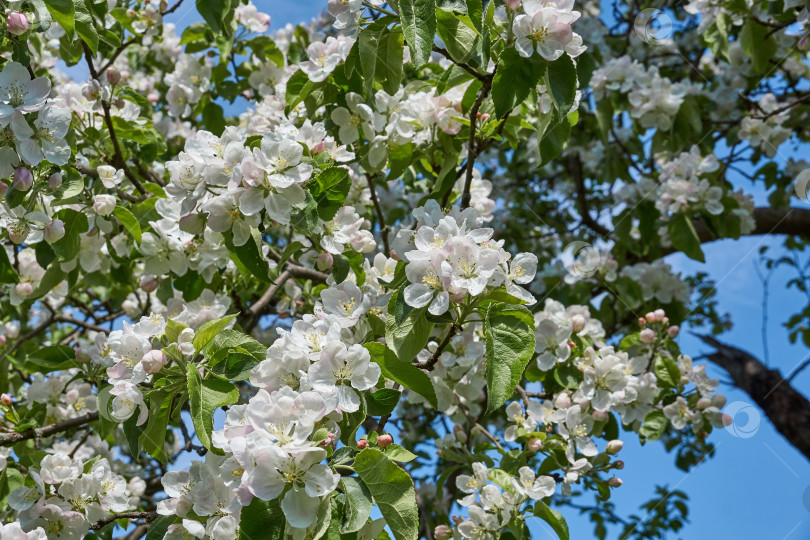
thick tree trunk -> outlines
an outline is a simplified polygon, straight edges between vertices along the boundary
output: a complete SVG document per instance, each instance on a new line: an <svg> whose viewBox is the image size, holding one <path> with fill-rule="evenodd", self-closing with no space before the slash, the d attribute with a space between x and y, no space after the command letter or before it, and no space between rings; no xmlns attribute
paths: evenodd
<svg viewBox="0 0 810 540"><path fill-rule="evenodd" d="M797 449L810 460L810 401L795 389L785 377L777 370L769 368L748 352L725 344L708 335L697 336L706 343L714 347L717 351L705 356L727 371L737 387L747 393L767 416L775 428Z"/></svg>

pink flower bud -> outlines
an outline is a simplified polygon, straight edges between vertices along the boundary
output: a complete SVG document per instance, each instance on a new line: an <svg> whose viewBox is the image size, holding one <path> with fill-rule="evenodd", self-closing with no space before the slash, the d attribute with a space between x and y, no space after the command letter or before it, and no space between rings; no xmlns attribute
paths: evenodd
<svg viewBox="0 0 810 540"><path fill-rule="evenodd" d="M15 171L13 177L13 186L17 191L26 192L33 186L33 176L30 171L30 170L24 167L18 167Z"/></svg>
<svg viewBox="0 0 810 540"><path fill-rule="evenodd" d="M179 223L179 228L183 231L193 235L201 234L205 229L206 220L203 215L194 213L195 214L188 214L180 218Z"/></svg>
<svg viewBox="0 0 810 540"><path fill-rule="evenodd" d="M662 323L667 324L669 323L669 318L665 316L661 320Z"/></svg>
<svg viewBox="0 0 810 540"><path fill-rule="evenodd" d="M570 396L566 393L561 393L556 397L555 402L555 406L560 409L566 409L571 406L571 401Z"/></svg>
<svg viewBox="0 0 810 540"><path fill-rule="evenodd" d="M0 401L3 405L7 406L11 406L12 404L12 398L9 394L5 393L3 393L0 397Z"/></svg>
<svg viewBox="0 0 810 540"><path fill-rule="evenodd" d="M19 324L13 322L5 323L6 334L10 339L15 339L19 336L20 332L20 328Z"/></svg>
<svg viewBox="0 0 810 540"><path fill-rule="evenodd" d="M49 190L53 191L57 189L61 186L63 180L61 173L58 172L51 175L48 180L48 186Z"/></svg>
<svg viewBox="0 0 810 540"><path fill-rule="evenodd" d="M527 446L530 452L537 452L541 450L543 445L543 441L538 438L531 438L528 442Z"/></svg>
<svg viewBox="0 0 810 540"><path fill-rule="evenodd" d="M0 336L0 347L5 346L6 342L7 342L6 337L7 336L1 335Z"/></svg>
<svg viewBox="0 0 810 540"><path fill-rule="evenodd" d="M32 294L34 289L31 283L26 282L23 282L16 284L15 289L17 295L24 298Z"/></svg>
<svg viewBox="0 0 810 540"><path fill-rule="evenodd" d="M618 460L614 462L614 466L615 468L620 470L624 468L625 464L622 460Z"/></svg>
<svg viewBox="0 0 810 540"><path fill-rule="evenodd" d="M661 321L664 319L665 315L665 311L662 309L656 309L654 313L655 316L657 321Z"/></svg>
<svg viewBox="0 0 810 540"><path fill-rule="evenodd" d="M646 320L645 318L640 318L642 317L638 318L638 324L643 327L646 326L647 321Z"/></svg>
<svg viewBox="0 0 810 540"><path fill-rule="evenodd" d="M325 147L325 145L323 141L321 141L317 143L310 149L312 155L318 154L324 151Z"/></svg>
<svg viewBox="0 0 810 540"><path fill-rule="evenodd" d="M160 350L153 350L146 353L143 357L141 361L142 364L146 373L153 374L159 372L166 363L166 355Z"/></svg>
<svg viewBox="0 0 810 540"><path fill-rule="evenodd" d="M152 92L148 94L147 95L147 100L152 103L156 103L158 102L160 98L159 94Z"/></svg>
<svg viewBox="0 0 810 540"><path fill-rule="evenodd" d="M506 0L505 3L507 8L513 11L516 11L520 9L521 5L521 0Z"/></svg>
<svg viewBox="0 0 810 540"><path fill-rule="evenodd" d="M608 480L608 485L615 488L620 487L623 483L621 479L616 477L615 477Z"/></svg>
<svg viewBox="0 0 810 540"><path fill-rule="evenodd" d="M697 409L701 410L705 410L706 409L712 405L712 401L708 398L702 397L697 401L696 405Z"/></svg>
<svg viewBox="0 0 810 540"><path fill-rule="evenodd" d="M599 421L604 421L608 420L608 415L607 411L594 410L592 414L594 420Z"/></svg>
<svg viewBox="0 0 810 540"><path fill-rule="evenodd" d="M29 23L25 14L20 12L12 12L7 15L6 22L6 30L10 33L18 36L23 34L29 29Z"/></svg>
<svg viewBox="0 0 810 540"><path fill-rule="evenodd" d="M384 448L388 446L393 443L393 437L389 434L383 434L378 437L377 441L377 445L382 448Z"/></svg>
<svg viewBox="0 0 810 540"><path fill-rule="evenodd" d="M585 328L586 322L585 318L579 314L574 314L571 319L573 333L577 333L581 331Z"/></svg>
<svg viewBox="0 0 810 540"><path fill-rule="evenodd" d="M329 253L324 252L319 254L317 258L316 265L317 268L322 271L326 270L332 267L334 261L333 256Z"/></svg>
<svg viewBox="0 0 810 540"><path fill-rule="evenodd" d="M443 524L435 527L434 532L434 540L450 540L453 536L452 529L448 526Z"/></svg>
<svg viewBox="0 0 810 540"><path fill-rule="evenodd" d="M0 182L0 197L4 197L8 189L8 185L1 181Z"/></svg>
<svg viewBox="0 0 810 540"><path fill-rule="evenodd" d="M653 323L651 322L656 322L656 317L654 313L653 312L649 312L645 314L645 318L648 322Z"/></svg>
<svg viewBox="0 0 810 540"><path fill-rule="evenodd" d="M667 335L672 338L677 337L679 331L680 332L681 331L681 327L676 324L667 328Z"/></svg>
<svg viewBox="0 0 810 540"><path fill-rule="evenodd" d="M614 455L620 452L623 447L623 441L619 440L612 440L607 443L606 452L609 454Z"/></svg>
<svg viewBox="0 0 810 540"><path fill-rule="evenodd" d="M55 219L45 226L43 232L43 236L46 241L51 244L59 240L65 236L65 230L63 220Z"/></svg>
<svg viewBox="0 0 810 540"><path fill-rule="evenodd" d="M119 71L111 67L106 70L106 74L107 80L110 84L114 85L121 81L121 75Z"/></svg>
<svg viewBox="0 0 810 540"><path fill-rule="evenodd" d="M655 340L655 333L652 329L646 328L640 332L640 339L642 343L648 344L652 344Z"/></svg>
<svg viewBox="0 0 810 540"><path fill-rule="evenodd" d="M360 439L362 440L357 441L357 447L362 450L363 449L367 448L368 444L368 441L364 439Z"/></svg>
<svg viewBox="0 0 810 540"><path fill-rule="evenodd" d="M154 279L142 279L139 284L141 289L146 292L150 293L157 289L158 285L157 281Z"/></svg>

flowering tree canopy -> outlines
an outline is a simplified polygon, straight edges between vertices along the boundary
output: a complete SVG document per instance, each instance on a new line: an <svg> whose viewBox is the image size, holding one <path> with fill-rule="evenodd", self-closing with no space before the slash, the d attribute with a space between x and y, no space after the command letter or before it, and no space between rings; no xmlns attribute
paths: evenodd
<svg viewBox="0 0 810 540"><path fill-rule="evenodd" d="M7 3L0 61L0 515L0 539L372 539L527 538L530 517L545 521L563 540L570 537L564 514L579 494L596 494L592 515L598 538L617 525L627 538L650 538L681 527L687 515L682 493L659 493L650 519L617 517L609 500L620 479L622 439L661 440L685 471L715 452L709 435L724 422L718 384L675 341L682 323L707 324L718 334L730 323L716 308L709 278L676 274L663 258L676 251L701 262L706 241L752 234L787 234L787 249L801 251L810 228L806 210L789 208L792 196L804 197L810 177L805 161L776 160L785 143L807 141L806 1L756 3L697 0L662 9L659 2L616 3L610 11L567 0L332 0L319 20L270 32L270 19L248 0L195 0L201 21L179 29L170 21L184 0L26 0ZM734 366L741 352L706 336L719 350L713 357L762 406L792 443L810 456L810 419L785 427L750 372ZM729 174L740 170L769 191L770 206L755 207L752 197L732 185ZM810 345L809 309L787 322ZM785 383L786 408L805 399Z"/></svg>

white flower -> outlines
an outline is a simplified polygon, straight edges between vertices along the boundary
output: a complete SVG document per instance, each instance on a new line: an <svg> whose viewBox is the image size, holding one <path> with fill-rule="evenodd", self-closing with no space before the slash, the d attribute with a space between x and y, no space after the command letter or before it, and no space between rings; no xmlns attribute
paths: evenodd
<svg viewBox="0 0 810 540"><path fill-rule="evenodd" d="M352 388L360 391L367 390L377 384L381 374L380 366L370 361L370 353L361 345L355 344L347 348L342 342L334 342L329 344L322 350L320 360L313 364L309 371L310 381L316 391L327 391L334 386L338 386L338 405L341 411L356 412L360 407L360 397Z"/></svg>
<svg viewBox="0 0 810 540"><path fill-rule="evenodd" d="M521 56L530 57L535 50L546 60L551 61L558 59L564 52L566 46L571 42L573 35L570 24L580 16L577 12L563 13L553 8L544 8L531 15L520 15L515 18L513 25L513 31L516 38L515 47Z"/></svg>
<svg viewBox="0 0 810 540"><path fill-rule="evenodd" d="M570 322L559 326L551 319L543 318L538 323L535 332L535 351L540 353L537 358L537 364L539 368L544 371L550 370L559 362L563 362L569 358L571 351L568 342L572 330Z"/></svg>
<svg viewBox="0 0 810 540"><path fill-rule="evenodd" d="M137 386L126 380L123 380L116 383L110 393L113 395L111 416L122 423L134 414L136 407L140 407L140 412L137 420L136 425L141 425L147 420L148 414L148 409L144 401L143 395Z"/></svg>
<svg viewBox="0 0 810 540"><path fill-rule="evenodd" d="M112 195L100 194L95 196L93 207L94 212L101 216L109 216L114 210L116 206L116 198Z"/></svg>
<svg viewBox="0 0 810 540"><path fill-rule="evenodd" d="M353 207L347 206L339 208L331 222L323 224L324 233L321 242L322 247L328 252L337 255L342 254L345 250L345 244L351 243L357 236L363 223L363 219L355 212Z"/></svg>
<svg viewBox="0 0 810 540"><path fill-rule="evenodd" d="M82 471L83 466L81 460L77 459L71 459L68 455L61 453L56 454L50 454L42 458L40 465L40 474L43 482L50 484L58 484L68 480L78 478Z"/></svg>
<svg viewBox="0 0 810 540"><path fill-rule="evenodd" d="M551 496L555 492L556 484L554 478L547 476L542 476L536 477L535 473L531 468L524 466L519 471L519 479L512 479L512 485L519 494L530 497L532 499L537 500Z"/></svg>
<svg viewBox="0 0 810 540"><path fill-rule="evenodd" d="M42 107L51 89L50 79L46 77L40 77L32 79L27 69L21 64L17 62L8 62L0 73L0 125L4 126L8 124L14 112L19 111L25 113L36 111Z"/></svg>
<svg viewBox="0 0 810 540"><path fill-rule="evenodd" d="M352 92L346 93L346 101L349 108L339 107L333 110L331 114L332 121L339 126L339 135L340 139L343 144L351 144L358 140L359 134L358 128L362 130L364 136L368 139L373 139L375 134L374 123L374 114L371 108L362 102L363 98L359 94Z"/></svg>
<svg viewBox="0 0 810 540"><path fill-rule="evenodd" d="M111 189L118 185L123 181L124 171L107 165L101 165L97 167L97 171L99 179L106 188Z"/></svg>
<svg viewBox="0 0 810 540"><path fill-rule="evenodd" d="M692 419L693 413L689 408L687 403L683 397L678 396L674 402L662 408L667 419L669 419L675 429L679 430L684 428Z"/></svg>
<svg viewBox="0 0 810 540"><path fill-rule="evenodd" d="M566 453L572 460L576 450L589 457L598 454L596 446L590 438L589 435L593 427L593 418L588 415L583 415L580 405L574 405L566 410L565 421L560 423L558 427L560 435L569 440L569 444Z"/></svg>
<svg viewBox="0 0 810 540"><path fill-rule="evenodd" d="M320 505L320 498L330 493L337 487L339 475L332 473L328 466L319 463L327 456L325 450L318 448L305 449L291 456L278 447L270 446L258 452L254 458L255 466L248 476L248 487L253 494L263 500L272 500L277 498L289 487L281 502L281 506L289 525L298 528L305 528L314 522Z"/></svg>

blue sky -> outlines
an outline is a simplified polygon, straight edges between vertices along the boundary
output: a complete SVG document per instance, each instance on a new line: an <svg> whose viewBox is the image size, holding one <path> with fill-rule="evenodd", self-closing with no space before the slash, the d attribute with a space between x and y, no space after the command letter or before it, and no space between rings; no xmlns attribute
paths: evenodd
<svg viewBox="0 0 810 540"><path fill-rule="evenodd" d="M613 500L621 516L639 512L639 506L653 495L656 484L685 491L689 496L690 523L677 534L667 537L695 540L723 538L792 540L810 537L810 463L777 433L757 408L753 405L751 423L756 427L750 437L737 437L724 430L716 431L711 437L717 448L717 456L686 473L674 467L674 456L666 452L661 444L651 443L642 449L635 437L628 435L621 456L627 465L620 475L625 485L613 491ZM669 256L668 262L682 272L707 271L717 283L719 306L722 311L731 313L735 328L720 337L726 342L749 351L762 358L761 324L762 320L762 287L754 268L760 245L771 246L777 254L783 238L775 237L751 237L736 241L723 241L704 246L707 264L696 263L678 255ZM796 368L809 352L805 347L789 345L784 321L804 305L801 298L784 286L792 276L786 270L779 270L771 280L768 327L771 366L786 374ZM259 9L272 15L271 29L279 28L290 22L308 21L324 8L327 0L253 0ZM573 539L590 538L593 530L591 522L568 508L565 512ZM683 350L695 357L711 351L685 330L680 339ZM193 2L188 2L169 20L183 27L197 19ZM727 395L729 403L750 404L749 396L722 382L720 392ZM556 538L551 529L533 519L532 538ZM810 395L810 369L793 379L793 386ZM722 381L729 380L722 370L710 364L710 373ZM748 423L745 413L739 413L736 425ZM757 203L764 204L764 194L757 192ZM741 186L750 192L750 186L743 182Z"/></svg>

